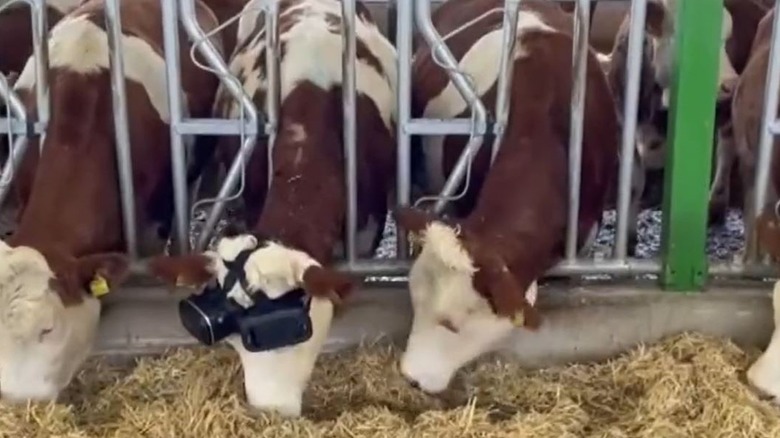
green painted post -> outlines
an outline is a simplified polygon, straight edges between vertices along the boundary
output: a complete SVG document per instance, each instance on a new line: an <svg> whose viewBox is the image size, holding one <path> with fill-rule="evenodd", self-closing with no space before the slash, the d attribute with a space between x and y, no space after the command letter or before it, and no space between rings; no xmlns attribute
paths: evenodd
<svg viewBox="0 0 780 438"><path fill-rule="evenodd" d="M662 285L666 290L683 291L702 290L707 278L706 233L714 123L715 104L721 45L722 0L679 0L676 25L676 58L673 65L669 122L669 145L666 158L663 215L662 248L663 266Z"/></svg>

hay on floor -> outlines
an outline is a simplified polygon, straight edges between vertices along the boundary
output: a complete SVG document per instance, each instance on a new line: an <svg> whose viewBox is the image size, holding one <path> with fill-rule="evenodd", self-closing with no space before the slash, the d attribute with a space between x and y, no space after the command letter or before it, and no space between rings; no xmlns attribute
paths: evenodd
<svg viewBox="0 0 780 438"><path fill-rule="evenodd" d="M271 415L249 413L244 405L240 369L236 356L227 349L183 349L159 358L140 359L134 369L116 369L94 361L88 365L67 393L63 404L20 407L0 406L0 436L12 438L87 437L147 438L292 437L532 437L536 438L587 437L695 437L780 437L780 410L759 398L744 385L744 372L758 352L745 353L731 343L696 335L680 335L650 347L641 347L617 359L600 364L530 371L496 358L484 360L460 374L447 394L432 399L410 388L397 372L398 350L384 344L321 358L305 399L305 419L283 420Z"/></svg>

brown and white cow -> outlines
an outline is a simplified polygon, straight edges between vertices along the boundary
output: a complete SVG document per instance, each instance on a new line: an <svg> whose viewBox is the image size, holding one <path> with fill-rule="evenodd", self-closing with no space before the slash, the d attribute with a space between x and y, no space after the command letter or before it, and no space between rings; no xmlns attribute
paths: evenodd
<svg viewBox="0 0 780 438"><path fill-rule="evenodd" d="M352 280L328 267L340 244L345 223L346 195L344 179L345 166L343 150L341 3L337 0L283 0L279 2L280 114L278 133L272 151L273 170L270 191L268 187L267 144L261 143L247 166L243 197L252 234L232 234L219 239L215 250L202 255L157 258L151 265L159 277L172 284L199 286L215 277L222 286L226 270L225 261L234 260L240 251L254 249L244 266L249 290L231 290L227 295L246 307L252 304L251 295L264 294L272 300L302 287L311 297L312 337L301 344L269 352L248 352L237 335L228 337L228 343L238 352L243 368L246 393L250 406L291 416L300 416L302 394L327 336L334 311L333 303L352 290ZM394 177L396 148L394 139L396 51L375 25L367 9L358 3L356 22L356 106L359 254L370 257L381 236ZM239 26L239 47L229 65L259 108L264 108L267 90L264 21L259 13L247 13ZM236 118L240 110L223 89L215 108L218 116ZM226 163L238 149L238 139L225 139L218 152L227 151ZM258 8L253 0L246 8Z"/></svg>
<svg viewBox="0 0 780 438"><path fill-rule="evenodd" d="M749 215L753 208L754 185L761 129L761 122L768 69L770 61L770 51L774 10L770 10L758 25L749 60L734 88L731 104L731 136L722 136L719 145L719 153L738 165L740 181L744 189L743 212ZM767 205L757 206L761 209L774 206L780 192L780 150L777 139L773 139L770 173L770 180L767 190ZM745 234L748 245L753 245L753 221L745 219Z"/></svg>
<svg viewBox="0 0 780 438"><path fill-rule="evenodd" d="M466 196L455 203L458 218L441 219L416 209L402 208L395 212L399 225L417 235L422 246L408 276L414 314L412 329L401 363L401 371L414 385L429 393L444 391L458 368L494 348L518 327L535 330L542 321L535 307L537 281L562 255L567 220L568 170L567 160L570 116L572 36L560 27L562 11L550 10L547 2L524 1L519 16L509 122L494 164L489 168L490 144L486 143L474 159L471 180ZM618 163L618 119L606 79L593 51L589 51L585 112L579 226L580 247L599 222ZM495 106L498 59L501 51L501 13L471 24L446 41L464 72L471 75L488 109ZM468 113L465 103L430 56L430 48L422 47L415 55L413 69L415 116L438 118L462 117ZM503 2L499 0L448 1L433 14L434 26L444 35ZM439 145L438 160L429 159L428 163L445 176L451 170L467 139L461 136L450 136L430 142Z"/></svg>
<svg viewBox="0 0 780 438"><path fill-rule="evenodd" d="M89 0L53 26L49 37L51 115L41 155L36 141L32 142L13 183L22 210L17 230L0 248L0 396L11 401L55 399L90 352L96 332L101 305L91 293L120 284L128 269L128 261L122 253L125 248L116 165L108 51L103 0ZM169 229L172 207L172 178L170 169L169 120L160 3L156 0L122 0L121 5L124 58L137 223L144 255L160 252L166 237L158 231ZM182 42L181 73L186 111L194 117L208 117L218 83L217 77L196 67ZM15 86L31 113L35 110L33 60L28 60ZM198 22L206 31L217 27L217 18L203 3L197 2ZM91 290L91 281L97 281L98 290Z"/></svg>
<svg viewBox="0 0 780 438"><path fill-rule="evenodd" d="M647 6L647 14L640 80L640 89L637 134L637 148L640 164L651 192L645 192L649 205L657 205L660 201L661 172L664 166L671 71L676 33L677 0L649 0ZM729 88L745 65L755 30L767 8L754 0L722 0L724 5L722 24L722 45L720 58L719 87L723 89L718 98L719 110L728 106L730 101ZM604 61L619 113L622 113L624 100L626 64L628 55L629 17L626 16L618 32L612 52ZM711 218L716 221L724 218L726 209L729 205L732 188L730 178L732 168L728 160L717 157L718 163L711 191ZM719 114L718 123L720 128L728 124L728 116ZM635 198L633 211L638 211L639 198ZM645 187L636 187L640 194ZM643 186L642 178L638 178L638 184Z"/></svg>
<svg viewBox="0 0 780 438"><path fill-rule="evenodd" d="M772 295L773 319L773 332L766 350L750 367L746 373L748 382L761 393L770 397L774 403L780 404L780 280L774 283ZM759 239L758 244L764 252L775 260L780 260L780 230L777 213L774 204L768 204L756 224L756 233Z"/></svg>

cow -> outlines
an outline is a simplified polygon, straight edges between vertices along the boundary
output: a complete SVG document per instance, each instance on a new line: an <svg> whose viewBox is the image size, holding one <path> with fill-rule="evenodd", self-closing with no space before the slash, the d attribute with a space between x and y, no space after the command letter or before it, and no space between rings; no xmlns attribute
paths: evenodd
<svg viewBox="0 0 780 438"><path fill-rule="evenodd" d="M572 39L559 10L549 9L547 1L526 1L521 3L511 91L509 120L495 161L491 167L488 141L473 159L471 182L464 197L455 202L454 214L445 218L416 208L400 207L394 213L401 228L410 231L418 249L409 274L409 289L414 312L411 332L400 362L400 371L411 384L430 394L445 391L455 372L470 361L495 348L518 327L534 331L543 323L536 306L537 280L562 257L567 222L569 122L570 118ZM617 173L619 124L610 89L593 50L588 51L578 242L581 249L599 222ZM464 73L470 74L486 107L494 108L502 32L500 12L477 22L473 18L503 3L499 0L454 0L444 3L433 15L433 24L441 35L472 21L446 41ZM412 69L414 112L415 117L450 118L467 114L467 108L425 45L416 52ZM467 141L463 136L444 136L426 144L429 165L435 173L448 174Z"/></svg>
<svg viewBox="0 0 780 438"><path fill-rule="evenodd" d="M762 354L748 369L746 375L748 382L760 393L771 398L774 403L780 404L780 280L774 283L772 295L773 319L773 333L766 349ZM774 205L768 204L756 222L756 233L759 239L757 243L763 250L775 260L780 260L780 230L777 212ZM771 29L771 18L769 22Z"/></svg>
<svg viewBox="0 0 780 438"><path fill-rule="evenodd" d="M168 284L198 287L216 279L217 286L225 288L226 267L242 253L249 254L243 266L247 285L225 291L228 297L245 307L253 305L254 297L277 299L303 289L311 301L312 336L309 340L289 347L265 352L249 352L237 335L228 336L227 341L238 354L242 365L247 399L252 407L294 417L301 414L301 397L328 332L336 305L353 289L355 281L330 266L338 255L344 226L346 205L342 99L342 22L341 3L337 0L281 0L278 5L280 88L280 115L277 134L272 145L263 140L247 164L243 196L247 232L230 231L217 242L215 251L185 256L161 256L150 262L152 272ZM395 166L395 49L376 26L365 6L358 2L356 21L356 100L358 256L370 256L381 238L393 185ZM239 22L239 44L229 66L259 108L264 108L267 92L264 23L259 14L246 13ZM216 116L235 119L240 109L221 88L215 107ZM217 149L219 161L228 162L239 148L238 139L225 138ZM268 147L272 147L272 174L268 189ZM246 8L257 7L254 0Z"/></svg>
<svg viewBox="0 0 780 438"><path fill-rule="evenodd" d="M647 13L640 79L640 89L636 146L643 176L639 178L641 187L637 187L637 192L645 196L643 206L656 206L661 202L662 172L664 167L672 57L676 36L675 19L677 0L650 0L647 4ZM766 9L764 5L754 0L723 0L724 7L721 36L722 44L720 58L718 108L716 121L718 137L728 130L728 110L731 87L745 65L755 30ZM618 109L622 115L626 80L625 76L628 51L629 19L627 15L621 25L611 53L607 57L606 68ZM718 163L711 187L710 218L711 223L723 222L727 208L730 204L732 192L739 190L739 186L734 187L729 177L734 172L727 159L717 158ZM640 198L633 199L632 211L638 211Z"/></svg>
<svg viewBox="0 0 780 438"><path fill-rule="evenodd" d="M770 10L761 21L757 28L749 59L733 90L730 112L731 120L731 135L723 135L718 146L719 156L728 158L729 163L735 162L739 172L739 179L744 191L743 213L748 216L753 210L754 186L760 136L767 73L770 61L770 51L774 14L774 10ZM767 190L766 205L756 206L760 209L770 208L774 211L780 189L779 149L777 140L773 138L770 171L770 180ZM748 248L755 245L754 223L746 216L745 223L745 236Z"/></svg>
<svg viewBox="0 0 780 438"><path fill-rule="evenodd" d="M98 297L120 284L127 276L129 264L125 251L116 163L115 142L104 0L88 0L57 23L49 35L51 115L42 149L32 140L11 187L20 207L19 227L0 247L0 397L13 402L55 399L91 351L98 325L101 306ZM127 94L127 111L141 257L158 254L163 250L172 217L172 185L168 104L160 3L156 0L121 0L122 36ZM210 114L219 78L195 66L182 37L181 70L184 110L193 117L205 117ZM31 113L35 111L33 60L29 58L14 87ZM213 12L197 0L197 22L208 32L219 24ZM221 51L221 41L217 36L211 41Z"/></svg>

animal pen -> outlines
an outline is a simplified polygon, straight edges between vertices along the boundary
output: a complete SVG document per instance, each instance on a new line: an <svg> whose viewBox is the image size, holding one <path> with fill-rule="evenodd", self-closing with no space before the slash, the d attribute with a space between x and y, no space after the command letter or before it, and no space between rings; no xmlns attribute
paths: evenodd
<svg viewBox="0 0 780 438"><path fill-rule="evenodd" d="M691 0L679 2L669 122L659 254L630 255L629 244L631 189L640 87L640 73L647 0L629 0L630 29L616 209L606 222L614 221L613 238L604 243L605 250L586 254L576 252L587 51L591 24L590 0L576 0L572 74L576 78L571 103L569 157L569 211L564 259L548 275L576 279L578 285L549 286L560 290L550 295L559 313L551 316L551 324L562 326L519 338L507 349L527 353L524 364L545 365L581 358L599 358L622 351L639 341L653 341L675 330L701 329L747 342L765 343L771 330L768 279L775 278L773 267L752 247L745 260L711 258L708 254L708 209L722 9L721 2ZM162 1L175 209L171 253L202 251L212 243L231 200L238 197L243 186L244 164L255 150L258 138L275 136L279 116L276 1L262 2L266 29L269 96L266 107L258 109L197 22L194 0ZM490 148L494 158L508 118L512 65L508 60L514 46L520 0L504 0L502 51L495 109L486 107L431 22L435 0L362 0L373 9L387 13L387 33L397 49L397 205L409 205L419 201L412 198L411 144L413 136L468 135L469 143L441 192L426 198L435 211L442 211L467 177L470 160L480 148ZM117 159L127 253L136 258L137 281L108 297L98 351L107 354L133 354L195 343L176 327L175 304L167 291L145 278L145 262L138 258L122 48L118 0L106 0ZM348 192L344 252L341 269L367 279L361 297L367 305L340 330L334 321L332 351L357 342L359 337L404 331L409 318L400 314L411 310L387 311L388 303L408 300L401 286L411 263L405 232L387 229L379 257L364 259L356 257L357 207L355 128L356 73L355 0L343 0L343 42L344 182ZM0 77L0 96L8 108L8 116L0 119L0 134L8 135L10 148L0 182L0 206L6 200L13 177L30 139L44 136L49 118L46 74L48 63L45 0L23 0L31 7L38 114L29 114L4 77ZM180 42L175 23L181 23L203 59L242 108L240 119L194 119L186 116L180 94L179 60ZM430 45L470 110L471 117L451 120L413 118L411 107L411 67L414 30ZM188 151L184 137L194 135L239 136L242 145L219 187L217 197L191 202L186 177ZM775 15L770 62L763 113L753 206L766 204L774 135L780 134L777 111L780 88L780 15ZM630 301L630 309L613 314L609 308ZM198 361L186 355L176 359L195 367ZM423 401L411 398L404 403L428 407ZM757 217L761 210L746 213L746 221ZM583 305L602 306L596 311L582 310ZM724 285L733 285L739 292L724 290ZM108 307L121 301L124 309ZM498 377L490 381L500 386Z"/></svg>

